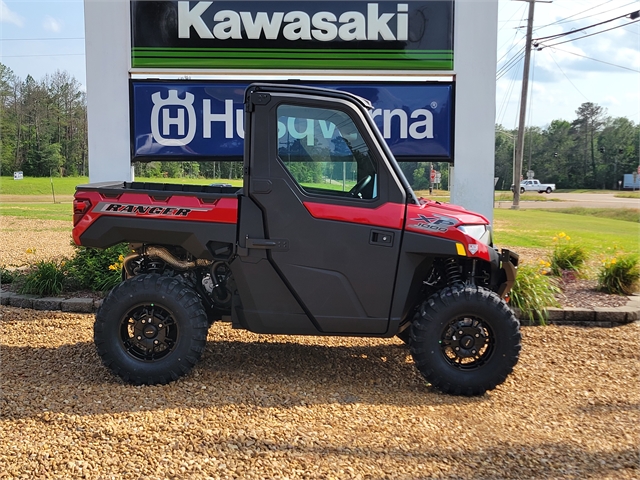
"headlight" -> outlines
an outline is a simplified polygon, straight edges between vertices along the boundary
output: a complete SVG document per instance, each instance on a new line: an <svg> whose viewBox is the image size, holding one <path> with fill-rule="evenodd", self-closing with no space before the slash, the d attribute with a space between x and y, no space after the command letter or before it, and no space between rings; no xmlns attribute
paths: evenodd
<svg viewBox="0 0 640 480"><path fill-rule="evenodd" d="M462 232L478 241L490 246L492 245L491 233L491 229L486 225L464 225L456 227Z"/></svg>

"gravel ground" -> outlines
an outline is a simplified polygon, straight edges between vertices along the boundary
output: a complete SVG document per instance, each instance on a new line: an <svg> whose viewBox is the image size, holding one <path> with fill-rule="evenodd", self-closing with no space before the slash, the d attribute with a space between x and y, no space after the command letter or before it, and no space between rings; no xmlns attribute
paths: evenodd
<svg viewBox="0 0 640 480"><path fill-rule="evenodd" d="M610 329L587 329L567 327L523 327L522 358L505 384L479 398L458 398L437 393L424 383L398 339L372 339L260 336L216 324L211 329L203 359L189 376L167 386L137 387L123 384L101 365L92 343L92 316L0 307L1 323L0 478L182 479L197 478L318 478L405 479L428 478L473 479L550 478L639 479L640 355L637 346L640 324Z"/></svg>
<svg viewBox="0 0 640 480"><path fill-rule="evenodd" d="M64 258L71 258L74 254L74 250L71 244L72 239L70 223L66 221L29 219L8 216L0 217L0 267L22 267L43 260L47 261L52 260L60 261Z"/></svg>

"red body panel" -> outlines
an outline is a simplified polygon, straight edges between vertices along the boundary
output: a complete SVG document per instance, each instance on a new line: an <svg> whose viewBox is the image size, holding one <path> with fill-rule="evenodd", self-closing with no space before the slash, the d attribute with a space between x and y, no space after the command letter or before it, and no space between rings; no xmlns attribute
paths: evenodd
<svg viewBox="0 0 640 480"><path fill-rule="evenodd" d="M486 260L490 260L489 251L489 246L467 235L456 227L463 225L489 225L490 223L484 216L469 211L459 206L426 200L422 205L407 205L407 218L405 226L406 231L436 236L463 243L467 256Z"/></svg>
<svg viewBox="0 0 640 480"><path fill-rule="evenodd" d="M410 232L441 237L464 244L467 256L489 260L488 245L475 240L458 229L458 225L489 225L488 220L483 216L454 205L430 201L425 201L422 205L388 203L374 209L361 207L309 202L304 203L305 208L314 218L360 224L397 230L405 229ZM145 218L165 218L175 220L216 223L233 224L237 223L238 207L237 198L227 197L206 201L195 196L179 195L171 195L160 198L144 193L127 192L116 195L107 195L97 192L83 190L76 193L75 200L88 200L92 205L73 229L73 240L77 245L81 245L80 237L90 225L103 216L121 216Z"/></svg>
<svg viewBox="0 0 640 480"><path fill-rule="evenodd" d="M99 218L103 216L122 216L146 218L165 218L174 220L234 224L237 222L238 206L237 198L227 197L216 199L212 201L204 201L196 196L174 195L159 198L143 193L133 193L127 192L114 196L88 191L78 191L75 196L76 200L88 200L92 203L90 208L73 228L73 239L76 244L81 245L80 237L89 226Z"/></svg>
<svg viewBox="0 0 640 480"><path fill-rule="evenodd" d="M401 204L387 203L375 209L359 207L349 207L345 206L311 202L304 202L304 206L314 218L339 221L350 223L355 223L392 229L401 230L404 222L404 217L405 205Z"/></svg>

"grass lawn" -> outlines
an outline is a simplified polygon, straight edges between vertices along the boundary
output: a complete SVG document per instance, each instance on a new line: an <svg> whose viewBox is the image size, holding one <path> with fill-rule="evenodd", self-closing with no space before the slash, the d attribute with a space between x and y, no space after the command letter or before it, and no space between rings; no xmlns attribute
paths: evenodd
<svg viewBox="0 0 640 480"><path fill-rule="evenodd" d="M640 199L640 192L636 191L634 192L619 192L615 194L614 193L614 197L621 198L635 198Z"/></svg>
<svg viewBox="0 0 640 480"><path fill-rule="evenodd" d="M22 180L13 180L13 177L0 177L0 194L13 195L52 195L51 180L47 177L26 177ZM213 183L229 183L235 186L242 186L242 180L214 179L166 178L142 178L136 178L136 181L143 182L181 184L198 184L207 185ZM52 179L54 190L56 195L73 195L77 185L89 183L88 177L57 177Z"/></svg>
<svg viewBox="0 0 640 480"><path fill-rule="evenodd" d="M520 195L520 201L533 201L537 202L556 201L563 201L557 198L549 197L545 194L531 193L525 193ZM513 201L514 194L511 192L501 192L495 191L495 201Z"/></svg>
<svg viewBox="0 0 640 480"><path fill-rule="evenodd" d="M0 216L11 216L31 219L52 220L61 220L69 222L69 229L71 229L73 217L72 206L70 203L59 204L47 203L2 203L0 206Z"/></svg>
<svg viewBox="0 0 640 480"><path fill-rule="evenodd" d="M586 216L591 216L640 223L640 209L622 208L617 208L613 209L609 208L597 208L575 207L547 210L552 212Z"/></svg>
<svg viewBox="0 0 640 480"><path fill-rule="evenodd" d="M88 177L60 177L51 179L47 177L26 177L22 180L13 180L13 177L0 177L0 194L15 195L52 195L52 190L51 183L53 182L54 191L58 195L73 195L75 192L75 187L79 184L88 183Z"/></svg>
<svg viewBox="0 0 640 480"><path fill-rule="evenodd" d="M496 209L494 213L495 223L494 227L495 241L497 245L503 244L511 246L553 248L553 237L562 232L570 236L572 241L583 246L590 252L595 254L606 252L606 248L615 248L630 253L638 253L640 249L640 225L636 222L590 216L578 215L553 211Z"/></svg>
<svg viewBox="0 0 640 480"><path fill-rule="evenodd" d="M557 193L581 193L604 194L613 194L618 192L617 190L613 190L587 189L558 189L554 192Z"/></svg>

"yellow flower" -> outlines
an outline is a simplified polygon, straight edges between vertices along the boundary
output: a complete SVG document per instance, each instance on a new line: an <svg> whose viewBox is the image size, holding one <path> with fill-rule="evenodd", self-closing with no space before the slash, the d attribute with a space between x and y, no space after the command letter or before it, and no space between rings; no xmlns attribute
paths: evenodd
<svg viewBox="0 0 640 480"><path fill-rule="evenodd" d="M567 235L563 232L561 232L557 235L561 238L562 238L566 236Z"/></svg>
<svg viewBox="0 0 640 480"><path fill-rule="evenodd" d="M113 271L117 270L117 268L115 264L109 265L109 270L113 270Z"/></svg>
<svg viewBox="0 0 640 480"><path fill-rule="evenodd" d="M29 248L26 251L27 254L33 254L35 253L35 249Z"/></svg>
<svg viewBox="0 0 640 480"><path fill-rule="evenodd" d="M570 240L570 236L566 235L568 236L565 237L568 242Z"/></svg>
<svg viewBox="0 0 640 480"><path fill-rule="evenodd" d="M66 261L63 260L60 265L63 266L65 266L66 265Z"/></svg>
<svg viewBox="0 0 640 480"><path fill-rule="evenodd" d="M553 241L556 242L558 241L558 238L557 237L553 237Z"/></svg>
<svg viewBox="0 0 640 480"><path fill-rule="evenodd" d="M611 260L611 264L616 264L616 258L614 258Z"/></svg>
<svg viewBox="0 0 640 480"><path fill-rule="evenodd" d="M124 257L121 253L118 258L119 262L122 262L124 259Z"/></svg>

